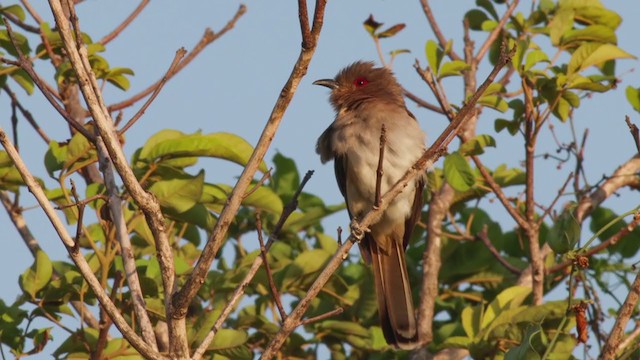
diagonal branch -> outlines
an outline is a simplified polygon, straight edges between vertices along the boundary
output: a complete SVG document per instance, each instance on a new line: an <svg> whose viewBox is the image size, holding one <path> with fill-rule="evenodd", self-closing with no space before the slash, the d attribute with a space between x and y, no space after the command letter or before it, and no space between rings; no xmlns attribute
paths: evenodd
<svg viewBox="0 0 640 360"><path fill-rule="evenodd" d="M498 25L494 28L480 48L477 54L474 58L475 63L479 63L482 59L491 46L496 40L498 36L511 16L518 4L520 0L513 0L503 15L498 23Z"/></svg>
<svg viewBox="0 0 640 360"><path fill-rule="evenodd" d="M188 65L193 60L209 45L232 29L236 23L246 12L246 6L241 4L232 19L221 29L217 32L215 32L210 29L206 29L204 35L188 54L175 68L173 72L165 74L165 76L139 93L126 100L108 106L108 111L114 111L121 110L134 104L154 92L166 76L164 81L168 81Z"/></svg>
<svg viewBox="0 0 640 360"><path fill-rule="evenodd" d="M128 26L133 22L138 15L142 12L145 7L149 4L150 0L142 0L140 3L126 19L118 26L111 32L102 38L99 42L100 44L105 45L114 39Z"/></svg>
<svg viewBox="0 0 640 360"><path fill-rule="evenodd" d="M447 41L442 32L436 20L432 10L429 4L429 0L420 0L422 7L429 24L441 47L444 49L446 48ZM452 48L447 55L453 60L463 60Z"/></svg>
<svg viewBox="0 0 640 360"><path fill-rule="evenodd" d="M222 211L209 239L205 245L201 255L184 286L175 296L175 312L170 315L176 318L184 318L189 304L200 288L212 262L226 237L227 231L239 208L243 197L253 177L264 157L272 141L285 112L302 78L306 73L310 62L314 53L321 28L326 0L317 0L315 10L314 23L310 39L304 39L302 48L297 61L288 80L284 86L251 156L230 195ZM299 0L299 6L306 6L303 0ZM308 21L308 19L301 19L301 21Z"/></svg>
<svg viewBox="0 0 640 360"><path fill-rule="evenodd" d="M614 326L604 346L599 359L606 360L615 359L616 351L618 350L618 346L622 340L626 326L636 307L640 296L640 273L636 277L624 302L618 313Z"/></svg>

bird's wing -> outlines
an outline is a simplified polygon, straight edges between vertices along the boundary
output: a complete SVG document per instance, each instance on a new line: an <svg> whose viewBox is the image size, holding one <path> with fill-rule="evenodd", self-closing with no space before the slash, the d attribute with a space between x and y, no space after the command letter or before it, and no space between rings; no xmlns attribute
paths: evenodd
<svg viewBox="0 0 640 360"><path fill-rule="evenodd" d="M405 230L403 238L403 242L405 250L408 245L416 223L420 220L423 206L423 192L425 184L425 180L424 175L418 178L415 184L415 193L410 216L405 220Z"/></svg>
<svg viewBox="0 0 640 360"><path fill-rule="evenodd" d="M341 155L334 155L334 168L336 180L341 193L343 196L347 205L347 211L349 201L347 195L347 177L348 159L346 154ZM352 215L349 211L349 218L352 219Z"/></svg>
<svg viewBox="0 0 640 360"><path fill-rule="evenodd" d="M334 131L333 124L332 124L324 131L318 139L316 145L316 153L320 155L321 161L323 164L331 160L334 156L332 144L332 140L331 139Z"/></svg>

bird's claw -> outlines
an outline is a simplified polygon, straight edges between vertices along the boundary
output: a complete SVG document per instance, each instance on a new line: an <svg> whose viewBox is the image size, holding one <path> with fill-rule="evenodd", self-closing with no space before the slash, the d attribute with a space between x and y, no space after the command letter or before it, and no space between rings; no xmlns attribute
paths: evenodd
<svg viewBox="0 0 640 360"><path fill-rule="evenodd" d="M354 218L351 222L350 227L351 233L358 243L359 242L363 239L363 238L368 229L361 227L357 220Z"/></svg>

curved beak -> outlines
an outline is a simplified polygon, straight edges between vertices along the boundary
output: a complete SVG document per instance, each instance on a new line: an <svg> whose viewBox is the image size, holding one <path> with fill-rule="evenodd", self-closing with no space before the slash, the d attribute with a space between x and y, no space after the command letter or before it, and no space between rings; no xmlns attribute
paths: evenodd
<svg viewBox="0 0 640 360"><path fill-rule="evenodd" d="M337 82L335 80L331 79L321 79L313 82L314 85L319 85L324 86L333 90L334 88L335 90L338 86Z"/></svg>

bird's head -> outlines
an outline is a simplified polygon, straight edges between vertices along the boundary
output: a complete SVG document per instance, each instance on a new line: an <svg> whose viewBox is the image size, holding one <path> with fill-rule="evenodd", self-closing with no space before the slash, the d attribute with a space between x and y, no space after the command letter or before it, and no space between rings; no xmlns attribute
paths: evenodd
<svg viewBox="0 0 640 360"><path fill-rule="evenodd" d="M346 110L354 110L369 102L376 101L382 103L398 105L404 107L403 91L401 87L390 70L386 68L376 68L372 62L366 62L360 61L352 64L343 69L336 75L334 79L323 79L315 81L313 84L327 87L331 89L330 101L335 110L338 112Z"/></svg>

